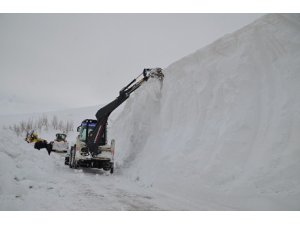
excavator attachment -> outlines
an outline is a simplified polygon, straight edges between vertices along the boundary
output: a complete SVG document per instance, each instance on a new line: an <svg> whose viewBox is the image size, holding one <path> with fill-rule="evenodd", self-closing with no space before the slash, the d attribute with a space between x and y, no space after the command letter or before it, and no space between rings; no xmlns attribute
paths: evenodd
<svg viewBox="0 0 300 225"><path fill-rule="evenodd" d="M160 68L153 68L151 69L144 69L143 73L144 77L145 77L145 76L149 78L150 77L154 78L158 78L159 80L163 80L164 76L163 72L162 74L162 69Z"/></svg>
<svg viewBox="0 0 300 225"><path fill-rule="evenodd" d="M161 68L155 68L149 69L151 68L145 68L141 74L133 80L126 86L122 89L120 90L118 99L119 98L122 99L122 102L126 100L132 92L133 92L137 89L146 81L150 78L156 78L162 81L164 77L164 75ZM144 76L141 78L139 77Z"/></svg>

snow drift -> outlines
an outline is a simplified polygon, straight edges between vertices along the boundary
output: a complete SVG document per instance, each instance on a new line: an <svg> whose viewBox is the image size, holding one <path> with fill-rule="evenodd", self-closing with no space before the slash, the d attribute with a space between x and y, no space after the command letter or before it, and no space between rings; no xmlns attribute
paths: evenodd
<svg viewBox="0 0 300 225"><path fill-rule="evenodd" d="M251 24L174 63L164 70L165 76L162 88L158 81L152 79L131 98L127 101L123 112L113 125L110 136L117 139L117 161L124 174L138 181L143 185L163 190L189 200L196 210L201 202L205 200L226 206L230 209L255 210L300 210L300 135L300 14L276 14L265 16Z"/></svg>
<svg viewBox="0 0 300 225"><path fill-rule="evenodd" d="M127 179L124 179L120 176L105 176L102 171L98 170L87 169L73 170L64 165L64 155L52 153L49 157L45 149L37 150L33 148L33 144L26 143L22 137L16 137L15 133L7 129L0 129L0 211L5 210L95 210L162 210L169 209L168 205L164 206L168 199L157 201L157 197L150 195L148 190L137 186L136 184ZM172 202L167 204L175 205ZM44 133L44 135L52 133ZM177 208L182 210L182 207Z"/></svg>

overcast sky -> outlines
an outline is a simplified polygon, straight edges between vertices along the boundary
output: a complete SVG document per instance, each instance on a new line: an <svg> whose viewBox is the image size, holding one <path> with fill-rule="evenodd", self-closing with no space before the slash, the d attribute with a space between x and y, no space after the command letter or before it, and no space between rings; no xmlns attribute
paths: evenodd
<svg viewBox="0 0 300 225"><path fill-rule="evenodd" d="M140 73L146 67L160 67L165 68L175 61L201 48L226 34L234 31L250 23L263 14L0 14L0 102L8 98L14 101L27 103L41 106L41 111L53 110L66 108L105 104L117 97L119 90Z"/></svg>

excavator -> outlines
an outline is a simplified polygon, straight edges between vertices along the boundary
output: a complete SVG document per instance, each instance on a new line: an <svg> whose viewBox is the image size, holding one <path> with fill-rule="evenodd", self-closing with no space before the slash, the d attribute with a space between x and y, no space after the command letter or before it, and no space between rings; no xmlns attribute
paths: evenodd
<svg viewBox="0 0 300 225"><path fill-rule="evenodd" d="M103 169L105 171L114 172L114 163L115 143L115 139L111 140L110 146L107 143L107 127L108 119L111 113L130 97L131 94L150 78L155 78L163 82L164 75L161 68L154 68L150 69L144 69L142 73L123 88L121 89L117 98L98 110L96 114L96 119L84 119L77 129L79 133L77 137L75 145L71 147L70 151L65 158L65 164L72 168L76 168L83 167Z"/></svg>

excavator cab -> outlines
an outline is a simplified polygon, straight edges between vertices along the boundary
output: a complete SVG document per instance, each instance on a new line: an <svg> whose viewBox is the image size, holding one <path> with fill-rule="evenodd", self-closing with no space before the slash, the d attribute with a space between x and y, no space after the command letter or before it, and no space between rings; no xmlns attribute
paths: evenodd
<svg viewBox="0 0 300 225"><path fill-rule="evenodd" d="M77 129L77 130L79 133L78 138L79 136L79 140L85 143L87 143L88 139L92 136L97 124L97 120L87 119L81 123L81 124ZM100 145L105 145L107 142L107 132L106 127L105 125L105 130L102 135L100 139Z"/></svg>

